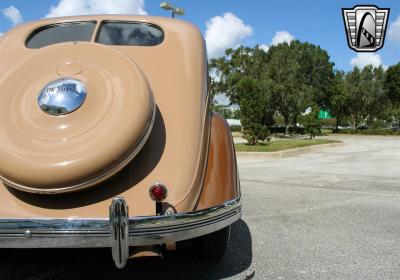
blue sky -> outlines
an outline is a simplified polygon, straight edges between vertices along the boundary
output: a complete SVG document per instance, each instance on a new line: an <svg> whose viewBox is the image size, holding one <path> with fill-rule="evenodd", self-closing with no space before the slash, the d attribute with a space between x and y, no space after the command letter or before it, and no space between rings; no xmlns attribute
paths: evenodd
<svg viewBox="0 0 400 280"><path fill-rule="evenodd" d="M309 0L299 1L291 0L269 1L245 1L225 0L211 1L175 0L170 2L185 8L187 13L182 18L193 23L199 27L206 36L211 56L215 56L219 54L218 48L229 47L234 47L240 44L252 46L256 44L263 45L269 45L273 42L273 38L278 39L277 32L287 38L294 38L316 44L327 50L338 69L348 70L358 63L370 62L377 65L381 64L388 66L400 62L400 1L395 0L363 2L357 1L313 1ZM47 0L34 1L20 0L1 0L0 9L5 9L12 6L19 10L24 22L42 18L49 14L51 5L56 8L53 14L66 14L107 12L120 11L134 13L140 10L152 15L169 15L158 7L161 1L147 0ZM348 49L341 12L341 8L350 8L357 4L373 4L383 8L390 8L389 25L392 29L391 36L387 35L384 48L374 54L370 54L357 58L357 53ZM9 18L0 13L0 32L5 32L13 26ZM128 3L134 9L125 8Z"/></svg>

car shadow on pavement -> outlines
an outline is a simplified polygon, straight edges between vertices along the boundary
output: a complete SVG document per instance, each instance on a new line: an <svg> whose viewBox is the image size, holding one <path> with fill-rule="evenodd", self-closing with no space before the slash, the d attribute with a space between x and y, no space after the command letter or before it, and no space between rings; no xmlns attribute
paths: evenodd
<svg viewBox="0 0 400 280"><path fill-rule="evenodd" d="M14 280L19 279L41 280L50 279L60 280L65 279L141 279L220 279L236 275L246 270L252 264L252 240L249 228L243 220L239 221L232 225L230 246L223 260L218 262L207 262L200 259L193 251L183 250L165 253L163 261L157 257L152 257L129 260L127 266L122 270L116 269L112 260L110 249L37 249L33 250L25 249L0 249L0 279Z"/></svg>

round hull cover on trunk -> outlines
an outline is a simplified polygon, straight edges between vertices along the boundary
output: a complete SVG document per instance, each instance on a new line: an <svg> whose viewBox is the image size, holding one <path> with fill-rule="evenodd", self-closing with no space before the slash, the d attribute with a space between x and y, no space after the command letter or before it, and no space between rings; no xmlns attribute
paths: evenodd
<svg viewBox="0 0 400 280"><path fill-rule="evenodd" d="M38 50L4 73L0 73L0 172L0 178L6 185L28 192L51 194L75 191L90 187L103 181L122 169L137 153L144 144L151 130L154 119L155 110L154 100L145 77L136 64L118 51L106 46L88 43L69 43L51 46Z"/></svg>

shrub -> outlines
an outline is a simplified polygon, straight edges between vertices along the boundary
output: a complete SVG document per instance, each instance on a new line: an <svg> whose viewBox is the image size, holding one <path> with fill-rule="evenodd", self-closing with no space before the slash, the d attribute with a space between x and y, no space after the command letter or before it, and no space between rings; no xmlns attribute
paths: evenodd
<svg viewBox="0 0 400 280"><path fill-rule="evenodd" d="M339 130L339 133L348 134L368 135L400 135L400 131L393 130L391 129L386 129L383 128L379 129L364 129L360 130L352 129L343 129Z"/></svg>
<svg viewBox="0 0 400 280"><path fill-rule="evenodd" d="M319 108L314 107L311 112L304 116L304 128L306 133L310 135L310 139L312 139L316 137L314 136L321 134L321 123L318 117L319 110L317 109Z"/></svg>
<svg viewBox="0 0 400 280"><path fill-rule="evenodd" d="M334 128L336 125L336 120L335 118L332 118L328 119L320 119L320 124L321 122L322 127L327 127Z"/></svg>
<svg viewBox="0 0 400 280"><path fill-rule="evenodd" d="M277 113L276 112L273 116L274 121L276 125L279 125L284 126L285 122L283 117Z"/></svg>
<svg viewBox="0 0 400 280"><path fill-rule="evenodd" d="M259 143L259 141L263 141L267 140L269 142L271 138L270 137L270 132L267 128L267 127L257 123L245 123L243 129L243 138L247 140L250 146L251 145L255 145Z"/></svg>
<svg viewBox="0 0 400 280"><path fill-rule="evenodd" d="M370 129L378 129L387 128L388 126L388 125L385 120L378 120L380 119L373 121L371 125L370 124Z"/></svg>
<svg viewBox="0 0 400 280"><path fill-rule="evenodd" d="M242 126L240 125L231 125L230 127L230 131L233 132L241 132L242 128Z"/></svg>
<svg viewBox="0 0 400 280"><path fill-rule="evenodd" d="M284 126L271 126L273 127L269 127L271 134L285 134L286 130L286 127ZM292 134L304 134L305 132L303 127L290 126L289 129L289 133Z"/></svg>

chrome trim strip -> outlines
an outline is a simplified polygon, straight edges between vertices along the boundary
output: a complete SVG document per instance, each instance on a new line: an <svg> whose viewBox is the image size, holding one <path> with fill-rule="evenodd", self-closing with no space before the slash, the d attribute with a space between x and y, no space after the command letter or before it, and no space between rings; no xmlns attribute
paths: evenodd
<svg viewBox="0 0 400 280"><path fill-rule="evenodd" d="M109 219L73 219L0 219L0 248L78 248L101 247L111 247L115 244L111 240L111 228ZM129 237L128 242L129 246L137 246L162 244L168 241L179 241L193 238L213 232L223 228L231 224L240 219L241 215L241 200L238 198L215 207L197 211L161 216L155 216L133 217L129 219L129 225L127 229L129 233Z"/></svg>

